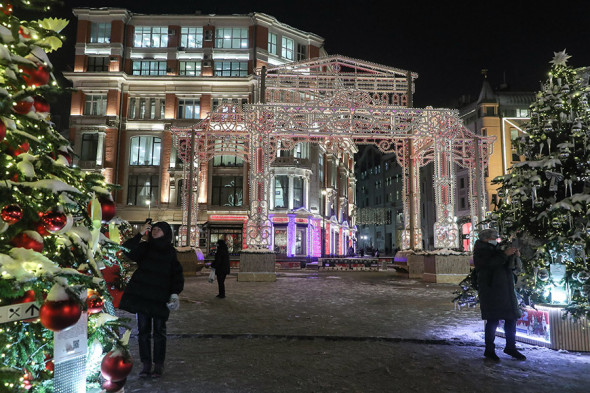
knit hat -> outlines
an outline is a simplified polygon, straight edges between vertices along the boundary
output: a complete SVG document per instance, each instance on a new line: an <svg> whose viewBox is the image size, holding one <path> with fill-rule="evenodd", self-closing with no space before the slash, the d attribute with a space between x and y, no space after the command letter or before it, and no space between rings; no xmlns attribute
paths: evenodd
<svg viewBox="0 0 590 393"><path fill-rule="evenodd" d="M163 233L162 237L156 239L152 238L153 239L151 240L160 246L170 245L172 242L172 229L168 223L161 221L163 222L158 222L153 224L152 227L157 227L161 229ZM151 231L150 234L151 236Z"/></svg>
<svg viewBox="0 0 590 393"><path fill-rule="evenodd" d="M483 241L491 239L496 239L499 237L498 232L497 230L490 228L489 229L485 229L479 232L479 239Z"/></svg>

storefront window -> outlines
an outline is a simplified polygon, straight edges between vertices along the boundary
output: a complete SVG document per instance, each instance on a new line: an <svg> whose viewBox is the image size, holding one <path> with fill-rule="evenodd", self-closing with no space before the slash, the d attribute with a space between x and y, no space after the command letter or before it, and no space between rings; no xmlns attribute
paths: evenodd
<svg viewBox="0 0 590 393"><path fill-rule="evenodd" d="M217 241L221 239L225 240L230 254L234 254L240 252L242 248L242 228L211 228L210 231L209 255L214 255L217 247Z"/></svg>
<svg viewBox="0 0 590 393"><path fill-rule="evenodd" d="M275 226L274 231L274 252L281 254L287 254L287 244L288 246L287 235L288 231L286 226L278 227L280 226Z"/></svg>

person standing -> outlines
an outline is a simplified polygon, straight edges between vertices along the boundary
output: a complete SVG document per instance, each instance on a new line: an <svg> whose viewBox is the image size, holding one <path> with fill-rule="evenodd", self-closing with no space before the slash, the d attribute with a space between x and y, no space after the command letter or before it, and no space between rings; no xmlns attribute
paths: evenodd
<svg viewBox="0 0 590 393"><path fill-rule="evenodd" d="M504 320L504 326L506 341L505 353L519 360L526 360L526 356L519 352L516 348L516 321L521 315L514 287L515 279L509 262L512 258L520 255L518 250L514 247L509 247L503 250L497 245L498 233L495 229L486 229L479 232L479 237L474 246L473 259L477 274L478 291L482 318L485 322L485 346L484 357L496 361L500 360L495 351L495 334L500 320Z"/></svg>
<svg viewBox="0 0 590 393"><path fill-rule="evenodd" d="M123 246L129 250L125 254L138 265L123 293L119 308L136 314L138 327L138 336L140 359L143 365L139 377L161 377L164 367L166 348L166 323L169 317L170 310L177 310L179 306L178 294L182 292L184 285L184 281L182 267L178 261L176 251L172 244L172 230L169 224L165 222L158 222L152 225L148 223L144 224L139 234L125 242ZM151 344L152 334L153 332L153 358ZM152 371L152 360L154 364Z"/></svg>
<svg viewBox="0 0 590 393"><path fill-rule="evenodd" d="M215 268L215 274L217 278L218 284L218 295L215 297L221 298L225 298L225 280L226 276L230 273L230 264L229 253L228 248L225 241L220 238L217 242L217 249L215 254L215 258L210 267Z"/></svg>

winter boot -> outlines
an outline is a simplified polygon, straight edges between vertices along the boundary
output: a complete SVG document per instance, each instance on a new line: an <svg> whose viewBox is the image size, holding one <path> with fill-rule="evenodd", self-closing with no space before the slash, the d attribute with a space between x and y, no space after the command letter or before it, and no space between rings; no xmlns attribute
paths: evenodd
<svg viewBox="0 0 590 393"><path fill-rule="evenodd" d="M153 364L145 362L147 363L143 363L143 367L139 374L140 379L141 378L144 378L149 376L151 375L151 371L152 365Z"/></svg>
<svg viewBox="0 0 590 393"><path fill-rule="evenodd" d="M154 368L154 369L152 372L152 377L155 378L159 378L162 376L164 367L163 363L155 363Z"/></svg>
<svg viewBox="0 0 590 393"><path fill-rule="evenodd" d="M506 347L503 352L518 360L526 360L526 356L519 352L516 348L517 347Z"/></svg>
<svg viewBox="0 0 590 393"><path fill-rule="evenodd" d="M491 346L486 346L486 348L484 352L484 356L488 359L492 360L496 362L500 361L500 358L496 355L495 350L495 346L493 345Z"/></svg>

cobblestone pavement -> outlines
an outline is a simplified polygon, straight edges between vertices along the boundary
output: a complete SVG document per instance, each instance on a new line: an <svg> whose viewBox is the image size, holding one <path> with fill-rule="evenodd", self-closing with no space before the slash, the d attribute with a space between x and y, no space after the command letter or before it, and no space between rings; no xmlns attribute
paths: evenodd
<svg viewBox="0 0 590 393"><path fill-rule="evenodd" d="M503 354L504 338L496 338L501 363L483 361L483 327L478 308L456 311L452 302L454 285L429 283L401 277L394 272L356 272L278 271L276 282L237 282L235 273L226 280L226 299L216 299L217 285L207 283L207 274L187 278L179 311L172 313L168 325L168 345L165 375L160 379L138 379L140 367L134 328L130 344L136 364L125 385L125 392L177 393L182 392L231 393L322 392L588 392L590 384L590 354L559 351L519 343L528 358L525 362L516 361ZM120 312L121 316L135 318L131 314Z"/></svg>

